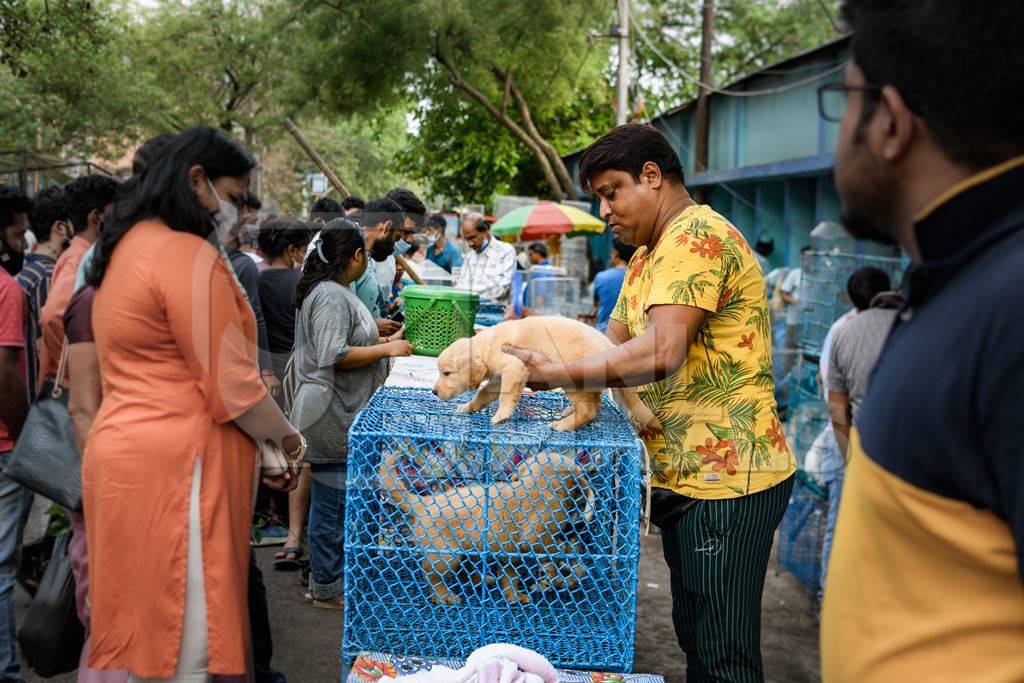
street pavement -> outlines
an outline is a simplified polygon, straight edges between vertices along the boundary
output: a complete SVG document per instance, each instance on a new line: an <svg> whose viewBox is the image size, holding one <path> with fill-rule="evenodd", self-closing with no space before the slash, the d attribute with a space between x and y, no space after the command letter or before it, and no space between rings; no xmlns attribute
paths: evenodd
<svg viewBox="0 0 1024 683"><path fill-rule="evenodd" d="M302 601L304 589L297 572L279 572L272 569L273 547L257 548L257 560L264 573L267 588L274 644L273 665L286 675L289 683L333 683L339 680L341 668L340 653L343 613L315 608ZM793 577L779 572L773 559L768 572L763 603L762 638L766 680L790 683L818 681L817 623L814 607ZM661 537L654 533L642 539L639 587L635 671L661 673L668 683L682 683L685 673L684 658L676 642L671 622L671 603L667 569L661 554ZM48 680L60 683L73 683L76 679L73 673L44 680L28 670L26 680L32 682ZM19 619L23 613L28 597L19 589Z"/></svg>

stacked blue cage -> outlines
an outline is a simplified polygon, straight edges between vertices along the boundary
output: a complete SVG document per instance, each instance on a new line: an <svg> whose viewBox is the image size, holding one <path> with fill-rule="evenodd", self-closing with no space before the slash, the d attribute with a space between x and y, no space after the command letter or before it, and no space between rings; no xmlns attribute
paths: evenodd
<svg viewBox="0 0 1024 683"><path fill-rule="evenodd" d="M575 432L556 432L548 427L569 405L561 392L523 396L511 421L491 426L494 405L473 415L455 412L471 395L443 403L426 390L386 387L378 391L350 429L345 535L345 626L342 650L346 662L362 651L381 651L436 658L464 658L480 645L509 641L535 650L560 667L626 671L632 670L639 540L641 446L624 415L606 398L596 421Z"/></svg>
<svg viewBox="0 0 1024 683"><path fill-rule="evenodd" d="M857 270L866 266L878 267L888 273L894 289L898 288L906 263L899 258L827 251L804 253L801 262L801 283L799 295L800 328L797 339L799 359L789 375L788 394L788 431L798 465L804 467L812 450L829 447L830 434L823 433L830 421L830 414L823 389L819 363L825 339L831 326L852 307L846 291L848 278ZM820 588L821 556L828 505L828 492L814 479L814 475L800 469L787 511L780 525L778 555L780 565L797 577L813 595L817 596ZM821 463L819 453L811 460Z"/></svg>
<svg viewBox="0 0 1024 683"><path fill-rule="evenodd" d="M822 542L824 538L827 504L827 495L824 489L805 472L798 469L787 511L780 524L778 533L777 554L779 563L802 583L812 595L817 595L820 587Z"/></svg>
<svg viewBox="0 0 1024 683"><path fill-rule="evenodd" d="M857 270L866 266L878 267L889 274L893 289L898 289L906 263L899 258L847 253L821 252L807 252L801 259L801 279L799 295L800 330L798 334L798 345L806 352L819 354L829 329L835 321L852 308L847 292L847 280Z"/></svg>

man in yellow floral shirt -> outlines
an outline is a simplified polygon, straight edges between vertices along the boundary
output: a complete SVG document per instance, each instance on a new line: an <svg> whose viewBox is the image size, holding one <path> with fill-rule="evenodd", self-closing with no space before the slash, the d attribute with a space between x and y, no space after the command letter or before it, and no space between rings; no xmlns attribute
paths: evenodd
<svg viewBox="0 0 1024 683"><path fill-rule="evenodd" d="M526 363L534 388L638 386L641 397L659 416L664 433L645 441L653 462L652 482L656 495L655 517L663 533L664 553L671 572L674 624L680 645L687 654L687 680L761 680L760 629L761 596L774 533L788 503L795 466L780 426L774 396L769 315L762 271L741 232L708 206L696 204L685 190L680 160L663 135L650 125L632 124L619 127L589 147L580 158L580 182L600 200L600 212L618 238L637 247L606 333L618 346L604 354L572 363L552 363L541 354L506 348Z"/></svg>

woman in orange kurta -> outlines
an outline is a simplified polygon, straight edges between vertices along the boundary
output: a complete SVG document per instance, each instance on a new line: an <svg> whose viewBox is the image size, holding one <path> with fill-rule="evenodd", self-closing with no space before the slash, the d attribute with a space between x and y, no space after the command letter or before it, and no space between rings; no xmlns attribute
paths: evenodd
<svg viewBox="0 0 1024 683"><path fill-rule="evenodd" d="M236 143L215 128L199 128L178 134L115 208L113 225L101 236L90 281L98 286L92 313L104 396L83 458L83 499L91 576L91 667L129 670L136 678L199 681L214 675L243 675L247 670L246 576L258 444L268 439L298 457L302 439L282 415L261 382L256 362L255 323L250 309L214 239L231 221L232 206L243 200L253 159ZM273 484L287 489L295 479L286 473Z"/></svg>

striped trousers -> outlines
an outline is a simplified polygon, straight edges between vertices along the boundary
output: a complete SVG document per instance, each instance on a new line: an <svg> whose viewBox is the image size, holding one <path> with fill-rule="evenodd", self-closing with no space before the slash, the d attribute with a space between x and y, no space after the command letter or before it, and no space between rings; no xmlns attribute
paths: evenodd
<svg viewBox="0 0 1024 683"><path fill-rule="evenodd" d="M678 641L687 657L687 682L724 681L734 682L763 681L763 672L760 648L761 600L774 533L785 512L793 485L791 477L771 488L751 495L725 500L700 500L686 511L673 528L662 530L664 555L670 571L673 603L672 616Z"/></svg>

